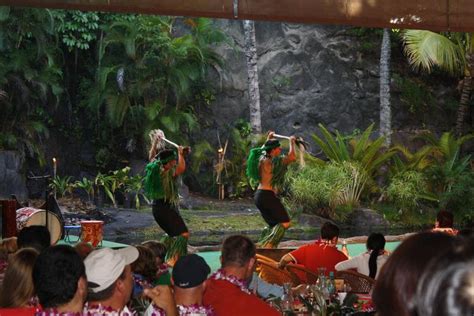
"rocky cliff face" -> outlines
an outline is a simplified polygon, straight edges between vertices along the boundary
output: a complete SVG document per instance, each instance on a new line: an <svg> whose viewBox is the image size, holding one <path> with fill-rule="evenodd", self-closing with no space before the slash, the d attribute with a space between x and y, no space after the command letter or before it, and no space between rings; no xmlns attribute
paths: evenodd
<svg viewBox="0 0 474 316"><path fill-rule="evenodd" d="M0 151L0 199L9 199L11 194L15 194L19 199L24 199L27 197L26 178L23 173L23 163L24 159L16 152L12 151Z"/></svg>
<svg viewBox="0 0 474 316"><path fill-rule="evenodd" d="M349 27L263 22L255 22L256 31L263 130L273 129L282 134L299 134L310 140L309 134L317 132L317 123L322 123L331 130L337 129L348 134L355 129L362 130L374 122L378 129L379 113L379 44L371 52L363 51L361 40L348 32ZM216 48L225 62L224 67L213 73L211 77L216 94L216 100L205 113L207 126L203 133L206 139L215 139L215 128L222 130L240 118L248 121L249 115L248 104L247 79L242 21L219 20L215 23L226 32L234 41L234 47L227 45ZM395 86L392 94L393 122L394 129L404 129L413 122L412 115L403 108ZM438 89L439 94L446 93L446 89ZM434 126L441 127L433 121ZM442 113L437 115L446 118Z"/></svg>

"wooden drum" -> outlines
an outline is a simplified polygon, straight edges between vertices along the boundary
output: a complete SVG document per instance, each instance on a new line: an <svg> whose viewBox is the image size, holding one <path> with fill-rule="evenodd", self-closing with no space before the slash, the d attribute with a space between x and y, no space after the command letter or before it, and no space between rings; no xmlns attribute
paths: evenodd
<svg viewBox="0 0 474 316"><path fill-rule="evenodd" d="M81 221L81 240L84 242L89 242L91 243L93 247L96 247L102 242L103 238L103 226L104 222L99 220L90 220L88 221Z"/></svg>
<svg viewBox="0 0 474 316"><path fill-rule="evenodd" d="M18 232L25 227L34 225L47 226L51 236L51 244L53 245L57 243L61 237L63 227L61 222L59 218L56 214L47 211L43 209L38 209L30 207L24 207L16 210L16 223ZM46 225L46 214L47 218L48 224Z"/></svg>

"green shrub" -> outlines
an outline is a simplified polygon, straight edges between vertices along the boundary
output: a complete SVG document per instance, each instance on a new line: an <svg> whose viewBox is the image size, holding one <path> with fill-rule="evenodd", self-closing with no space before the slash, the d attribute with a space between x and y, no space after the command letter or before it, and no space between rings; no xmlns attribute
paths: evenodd
<svg viewBox="0 0 474 316"><path fill-rule="evenodd" d="M388 197L401 212L413 212L418 208L420 200L424 198L427 199L433 199L427 192L428 184L425 176L420 171L404 171L394 176L391 181L386 191Z"/></svg>
<svg viewBox="0 0 474 316"><path fill-rule="evenodd" d="M71 176L67 176L63 177L55 176L57 177L54 177L49 185L49 188L53 190L57 195L58 197L62 197L66 195L66 193L72 194L71 193L73 188L73 184L71 182Z"/></svg>
<svg viewBox="0 0 474 316"><path fill-rule="evenodd" d="M291 168L288 175L291 193L290 202L292 208L296 209L300 208L305 212L313 213L338 220L344 220L349 212L355 207L359 205L360 194L364 189L367 178L356 164L347 162L341 163L330 163L323 166L308 166L302 169Z"/></svg>

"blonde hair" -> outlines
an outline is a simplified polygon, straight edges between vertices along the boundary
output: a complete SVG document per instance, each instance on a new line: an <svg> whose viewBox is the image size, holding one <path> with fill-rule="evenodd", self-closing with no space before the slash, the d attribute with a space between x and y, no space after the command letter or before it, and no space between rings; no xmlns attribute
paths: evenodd
<svg viewBox="0 0 474 316"><path fill-rule="evenodd" d="M7 253L12 253L16 252L18 248L17 245L17 237L12 237L8 238L5 238L0 241L0 251Z"/></svg>
<svg viewBox="0 0 474 316"><path fill-rule="evenodd" d="M0 308L26 307L30 300L35 295L32 273L36 259L39 254L38 251L32 248L24 248L9 257L9 263L5 273L4 279L0 289Z"/></svg>

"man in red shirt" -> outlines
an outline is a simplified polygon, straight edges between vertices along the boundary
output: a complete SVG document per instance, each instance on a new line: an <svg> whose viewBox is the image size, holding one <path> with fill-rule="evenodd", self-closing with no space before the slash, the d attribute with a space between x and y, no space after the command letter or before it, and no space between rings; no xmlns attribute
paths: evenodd
<svg viewBox="0 0 474 316"><path fill-rule="evenodd" d="M212 275L206 282L206 287L203 299L203 304L212 306L216 315L235 316L245 315L250 316L259 316L263 315L267 316L280 315L276 310L248 290L246 281L252 274L254 269L256 249L254 244L249 238L239 235L235 235L227 238L224 242L222 247L221 262L222 268Z"/></svg>
<svg viewBox="0 0 474 316"><path fill-rule="evenodd" d="M317 272L317 269L322 267L326 268L326 275L331 271L335 271L335 265L340 262L348 259L347 256L336 248L339 234L339 228L335 225L329 222L325 222L321 228L321 239L314 243L305 245L289 253L282 257L279 263L280 268L284 267L289 263L301 264L311 271Z"/></svg>

